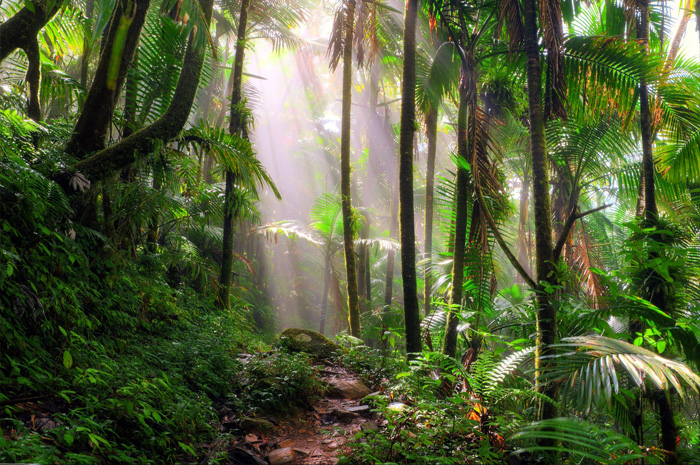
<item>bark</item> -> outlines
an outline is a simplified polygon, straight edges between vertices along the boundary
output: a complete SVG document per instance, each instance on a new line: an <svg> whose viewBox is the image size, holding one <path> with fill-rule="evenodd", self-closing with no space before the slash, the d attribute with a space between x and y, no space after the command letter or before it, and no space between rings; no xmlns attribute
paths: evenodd
<svg viewBox="0 0 700 465"><path fill-rule="evenodd" d="M395 259L395 251L392 249L388 251L387 258L387 263L385 283L385 292L384 299L385 313L390 308L393 297L393 283ZM395 187L391 209L391 218L389 234L392 238L396 237L398 226L398 187Z"/></svg>
<svg viewBox="0 0 700 465"><path fill-rule="evenodd" d="M443 353L452 357L456 356L458 313L460 312L463 293L464 275L464 263L466 240L466 231L468 211L468 178L466 170L460 165L457 170L456 189L456 209L453 248L452 289L450 297ZM468 110L468 98L461 89L458 113L457 131L458 135L458 155L465 163L468 152L467 132L468 128L467 116Z"/></svg>
<svg viewBox="0 0 700 465"><path fill-rule="evenodd" d="M94 78L73 131L72 137L66 148L66 152L80 156L103 148L110 131L111 122L128 69L133 59L151 0L119 0L113 12Z"/></svg>
<svg viewBox="0 0 700 465"><path fill-rule="evenodd" d="M63 6L63 1L58 1L49 8L49 4L54 3L46 0L34 0L32 3L33 8L31 10L25 6L14 15L0 25L0 63L17 49L26 49L31 46L31 43L37 39L37 35L41 30Z"/></svg>
<svg viewBox="0 0 700 465"><path fill-rule="evenodd" d="M359 303L354 246L353 241L353 216L351 200L351 179L350 156L351 128L352 67L352 55L355 7L355 0L348 0L346 4L345 35L343 54L343 88L341 138L341 195L343 226L343 232L348 298L348 312L350 335L360 338Z"/></svg>
<svg viewBox="0 0 700 465"><path fill-rule="evenodd" d="M363 312L368 311L371 301L368 296L369 274L369 246L366 244L361 244L358 248L357 279L358 279L358 292L360 304L360 310ZM362 226L360 230L360 237L363 239L368 239L369 235L369 218L365 214L362 221Z"/></svg>
<svg viewBox="0 0 700 465"><path fill-rule="evenodd" d="M34 37L24 49L28 60L28 67L26 75L26 81L29 89L29 93L27 114L33 121L40 122L42 119L42 113L39 98L41 75L41 55L37 39Z"/></svg>
<svg viewBox="0 0 700 465"><path fill-rule="evenodd" d="M152 152L158 141L169 141L177 136L184 127L187 122L198 86L205 55L205 50L195 44L194 35L189 40L183 65L171 103L165 113L152 124L136 132L118 143L104 149L74 165L73 169L84 174L93 182L100 181L114 173L131 165L139 155L145 155ZM213 0L200 0L200 4L205 14L205 20L208 24L211 17Z"/></svg>
<svg viewBox="0 0 700 465"><path fill-rule="evenodd" d="M415 128L415 94L416 72L416 42L417 0L407 0L404 22L404 46L402 88L401 117L399 148L399 206L402 278L403 282L404 311L406 330L406 348L409 359L421 352L420 321L420 311L417 293L416 269L414 209L413 188L413 144Z"/></svg>
<svg viewBox="0 0 700 465"><path fill-rule="evenodd" d="M223 254L217 304L222 308L228 309L230 305L230 295L232 284L233 260L233 245L234 223L236 212L236 207L234 203L235 174L227 169L225 177L224 221L223 228ZM244 133L246 124L243 112L242 85L242 77L245 54L246 34L248 16L251 0L242 0L238 28L236 51L234 60L233 77L229 130L230 134L241 136Z"/></svg>
<svg viewBox="0 0 700 465"><path fill-rule="evenodd" d="M80 61L80 83L82 87L87 87L89 64L91 53L91 45L89 39L92 33L92 29L88 26L93 16L94 8L94 1L90 0L87 0L85 12L86 25L84 30L83 51Z"/></svg>
<svg viewBox="0 0 700 465"><path fill-rule="evenodd" d="M548 163L546 151L545 128L542 104L542 90L535 0L524 0L524 40L526 56L526 66L530 128L534 212L535 226L537 288L537 339L538 347L535 360L536 370L540 373L547 363L542 360L544 356L551 354L550 346L556 339L556 312L542 284L555 278L551 275L554 271L551 214ZM538 418L542 420L553 418L557 415L556 407L548 402L540 402ZM538 383L537 391L552 398L556 398L556 387L551 383L542 385ZM552 441L544 440L539 444L550 447Z"/></svg>
<svg viewBox="0 0 700 465"><path fill-rule="evenodd" d="M138 80L133 76L127 78L125 91L124 114L124 126L122 130L122 137L127 138L137 130L137 121L136 114L137 110ZM135 69L138 65L138 49L133 58L133 66Z"/></svg>
<svg viewBox="0 0 700 465"><path fill-rule="evenodd" d="M521 189L519 208L520 214L519 218L518 239L518 260L523 266L525 270L528 274L531 274L530 246L527 237L527 231L526 231L529 220L529 192L530 188L529 183L530 182L528 168L525 168L523 178L523 183ZM518 275L517 277L517 281L524 282L522 276Z"/></svg>
<svg viewBox="0 0 700 465"><path fill-rule="evenodd" d="M325 259L324 272L324 283L322 299L320 322L319 332L324 335L327 310L329 288L330 286L331 270L330 255L327 255Z"/></svg>
<svg viewBox="0 0 700 465"><path fill-rule="evenodd" d="M427 265L424 276L424 312L426 316L430 314L431 310L432 289L432 277L429 270L432 259L433 231L434 203L434 187L435 165L437 141L437 130L438 108L434 107L428 114L426 120L426 133L428 141L428 146L426 176L425 211L425 257Z"/></svg>
<svg viewBox="0 0 700 465"><path fill-rule="evenodd" d="M154 212L149 220L149 223L147 237L147 249L149 253L154 254L157 252L157 248L160 231L159 232L160 216L157 212ZM153 163L152 169L153 173L153 179L152 186L154 191L159 193L163 186L163 172L165 168L159 160Z"/></svg>
<svg viewBox="0 0 700 465"><path fill-rule="evenodd" d="M649 95L647 83L643 78L640 82L640 119L642 139L642 169L644 185L645 227L657 226L658 210L655 193L655 169L653 157L653 149L654 137L651 126L652 117L649 102ZM662 447L667 453L664 463L668 465L674 465L678 463L676 454L677 446L676 440L677 430L670 401L665 391L655 391L652 395L652 399L659 409L661 425L661 437ZM637 26L637 38L644 46L647 53L649 45L649 0L641 0L637 3L639 10L639 20ZM669 309L665 287L650 295L643 296L654 305L666 313ZM649 255L649 263L659 257L653 250ZM654 236L649 240L655 240Z"/></svg>
<svg viewBox="0 0 700 465"><path fill-rule="evenodd" d="M667 465L674 465L678 464L677 453L676 455L678 430L674 418L674 412L672 407L670 398L667 392L657 390L653 393L652 398L659 410L659 414L661 434L662 447L667 453L664 457L664 463Z"/></svg>

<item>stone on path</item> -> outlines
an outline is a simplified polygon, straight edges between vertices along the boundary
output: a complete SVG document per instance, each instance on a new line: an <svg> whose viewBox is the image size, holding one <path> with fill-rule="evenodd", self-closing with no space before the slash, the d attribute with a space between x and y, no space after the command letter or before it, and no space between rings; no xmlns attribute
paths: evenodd
<svg viewBox="0 0 700 465"><path fill-rule="evenodd" d="M331 393L336 396L348 399L361 399L368 395L371 391L365 384L358 380L352 379L339 379L331 378L325 381L327 381L331 387Z"/></svg>
<svg viewBox="0 0 700 465"><path fill-rule="evenodd" d="M322 359L330 357L337 353L345 351L341 346L331 341L319 332L303 329L295 328L291 328L283 331L280 336L281 343L290 350L294 352L303 352L311 354L318 358Z"/></svg>
<svg viewBox="0 0 700 465"><path fill-rule="evenodd" d="M285 447L287 448L278 449L271 451L268 458L270 465L282 465L292 463L296 458L296 453L294 449L290 447Z"/></svg>
<svg viewBox="0 0 700 465"><path fill-rule="evenodd" d="M246 417L242 417L240 421L240 427L243 431L247 433L256 432L264 432L273 429L274 425L269 421L262 419L252 418Z"/></svg>

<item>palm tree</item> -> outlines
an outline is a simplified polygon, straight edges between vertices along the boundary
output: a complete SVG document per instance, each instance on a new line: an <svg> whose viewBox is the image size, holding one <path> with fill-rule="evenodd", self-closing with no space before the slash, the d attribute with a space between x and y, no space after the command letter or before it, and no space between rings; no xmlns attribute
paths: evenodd
<svg viewBox="0 0 700 465"><path fill-rule="evenodd" d="M250 8L251 0L242 0L239 19L236 51L233 72L233 86L230 107L230 113L229 134L239 137L244 137L247 132L247 122L245 104L242 98L242 80L249 6ZM218 305L222 308L228 309L230 305L229 299L232 283L233 261L233 248L234 220L236 215L233 195L234 187L234 173L226 169L225 207L223 238L223 253L218 301Z"/></svg>
<svg viewBox="0 0 700 465"><path fill-rule="evenodd" d="M355 254L352 233L353 215L352 211L351 192L350 148L352 81L352 64L353 40L355 21L356 0L346 0L336 14L333 36L329 44L330 65L331 70L335 70L340 60L342 53L343 65L342 77L343 87L341 126L341 194L343 218L343 228L347 283L349 324L351 336L360 338L360 313Z"/></svg>
<svg viewBox="0 0 700 465"><path fill-rule="evenodd" d="M407 0L404 22L404 45L401 114L399 150L399 200L402 278L403 282L404 310L406 330L406 345L408 357L412 358L421 351L420 322L420 311L417 294L416 273L415 235L413 189L413 141L415 129L415 93L416 71L416 42L417 0Z"/></svg>

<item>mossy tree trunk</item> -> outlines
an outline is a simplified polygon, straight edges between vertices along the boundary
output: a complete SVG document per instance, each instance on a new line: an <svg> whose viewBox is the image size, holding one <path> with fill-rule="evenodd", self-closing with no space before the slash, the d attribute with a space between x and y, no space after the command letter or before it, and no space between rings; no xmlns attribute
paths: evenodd
<svg viewBox="0 0 700 465"><path fill-rule="evenodd" d="M137 156L150 154L160 141L169 141L176 137L184 127L187 122L198 87L205 56L205 49L195 44L194 31L189 40L182 68L172 100L164 114L153 123L118 142L75 164L73 170L84 174L93 182L102 181L118 171L128 167L135 161ZM213 4L213 0L200 0L200 4L204 15L207 26L211 18Z"/></svg>
<svg viewBox="0 0 700 465"><path fill-rule="evenodd" d="M342 104L341 143L341 197L344 245L348 300L348 314L350 334L355 337L360 337L360 322L359 299L356 266L353 237L353 217L351 197L351 179L350 156L351 130L352 65L352 56L355 8L355 0L347 0L345 7L345 15L343 57L342 86L343 91Z"/></svg>
<svg viewBox="0 0 700 465"><path fill-rule="evenodd" d="M461 165L457 167L455 203L455 220L453 240L453 265L451 275L452 290L450 296L445 338L443 348L443 353L452 357L456 356L458 316L460 311L463 293L464 273L464 263L466 239L466 231L468 211L468 179L466 167ZM460 85L460 98L458 110L457 132L458 136L458 153L460 160L465 163L468 151L468 144L467 137L468 100L465 90Z"/></svg>
<svg viewBox="0 0 700 465"><path fill-rule="evenodd" d="M17 49L25 50L31 46L33 41L37 41L37 35L43 28L63 6L63 1L35 0L31 2L31 8L26 6L21 9L15 14L0 25L0 63Z"/></svg>
<svg viewBox="0 0 700 465"><path fill-rule="evenodd" d="M132 64L139 39L151 0L119 0L114 8L93 80L73 131L72 136L66 148L66 152L81 156L104 148L106 140L109 135L112 120L128 69Z"/></svg>
<svg viewBox="0 0 700 465"><path fill-rule="evenodd" d="M415 233L413 187L413 146L415 126L416 42L417 0L407 0L404 21L404 46L402 85L401 122L399 144L399 206L402 278L403 282L404 311L406 331L406 348L409 359L422 352L420 329L420 311L418 298L416 272Z"/></svg>
<svg viewBox="0 0 700 465"><path fill-rule="evenodd" d="M435 166L437 143L437 130L438 110L437 106L431 109L426 118L426 134L428 141L426 176L425 209L425 223L424 227L425 245L425 250L424 252L426 261L429 266L432 260L433 234L434 206L434 188ZM424 276L424 312L426 316L430 314L431 310L431 299L432 277L427 266Z"/></svg>
<svg viewBox="0 0 700 465"><path fill-rule="evenodd" d="M236 213L236 207L234 198L235 174L227 169L225 179L224 221L223 228L223 253L217 305L221 308L229 309L230 305L230 293L232 285L234 224ZM245 131L246 122L244 115L242 92L242 78L245 53L246 35L248 16L251 0L242 0L239 19L236 50L234 61L232 94L231 99L229 133L240 137Z"/></svg>
<svg viewBox="0 0 700 465"><path fill-rule="evenodd" d="M538 346L535 363L538 374L551 362L546 362L543 357L551 354L551 346L556 340L556 312L542 283L554 280L554 258L552 237L551 206L548 165L546 149L545 126L542 102L542 92L540 58L537 23L537 10L535 0L524 0L524 41L526 56L526 69L530 130L532 178L533 187L532 192L534 205L537 295L537 342ZM538 418L542 420L556 417L557 411L556 406L549 402L540 402ZM556 398L556 388L552 383L537 385L539 392L552 398ZM550 441L541 441L541 445L550 446Z"/></svg>

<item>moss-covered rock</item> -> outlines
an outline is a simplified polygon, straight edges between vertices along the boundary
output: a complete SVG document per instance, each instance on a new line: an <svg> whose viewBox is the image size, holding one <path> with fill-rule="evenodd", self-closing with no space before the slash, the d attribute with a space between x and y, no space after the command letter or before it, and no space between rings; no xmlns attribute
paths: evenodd
<svg viewBox="0 0 700 465"><path fill-rule="evenodd" d="M330 357L345 350L341 346L331 341L323 335L317 331L295 328L291 328L283 331L280 336L280 341L283 346L294 352L302 352L310 354L318 358L325 358Z"/></svg>

